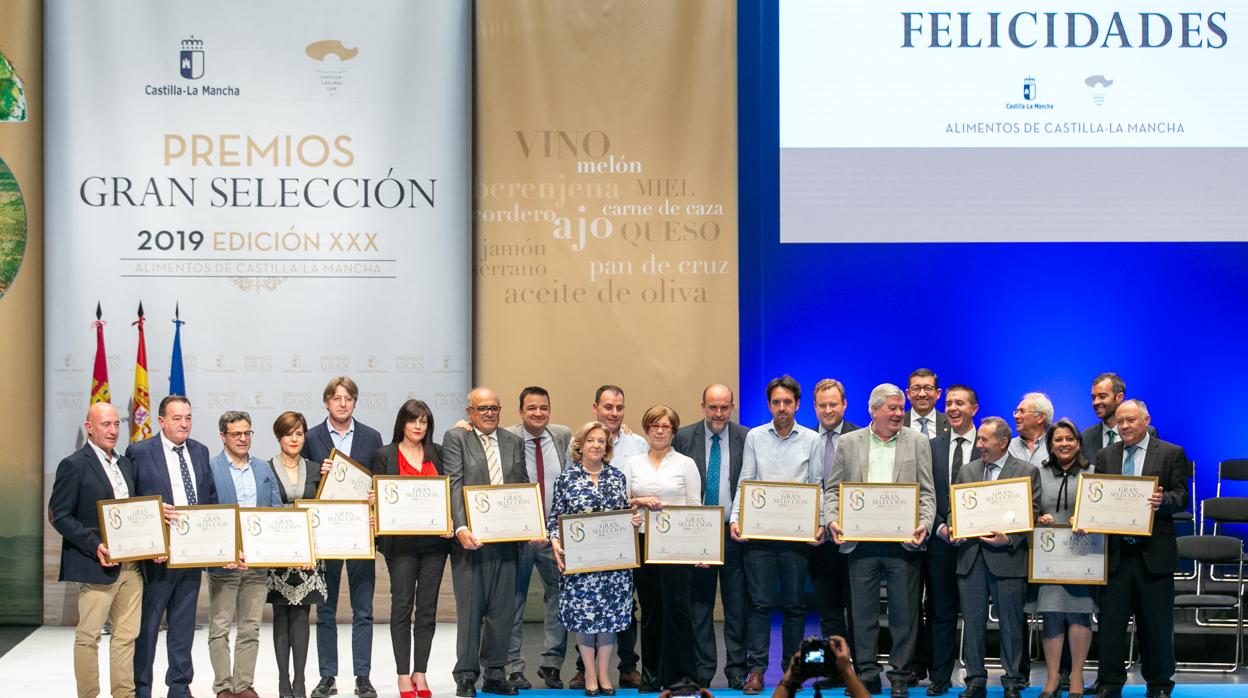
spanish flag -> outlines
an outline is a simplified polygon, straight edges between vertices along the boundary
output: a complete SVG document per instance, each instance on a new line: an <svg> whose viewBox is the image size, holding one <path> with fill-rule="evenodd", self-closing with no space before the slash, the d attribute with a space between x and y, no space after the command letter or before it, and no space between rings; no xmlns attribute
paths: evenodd
<svg viewBox="0 0 1248 698"><path fill-rule="evenodd" d="M133 395L130 407L130 444L152 437L152 429L150 417L150 396L148 384L147 362L145 346L144 324L145 320L141 301L138 310L138 318L132 325L138 327L138 342Z"/></svg>
<svg viewBox="0 0 1248 698"><path fill-rule="evenodd" d="M107 370L107 358L105 350L103 330L105 324L102 320L102 309L97 300L96 321L91 325L97 330L97 346L94 364L90 403L111 402Z"/></svg>

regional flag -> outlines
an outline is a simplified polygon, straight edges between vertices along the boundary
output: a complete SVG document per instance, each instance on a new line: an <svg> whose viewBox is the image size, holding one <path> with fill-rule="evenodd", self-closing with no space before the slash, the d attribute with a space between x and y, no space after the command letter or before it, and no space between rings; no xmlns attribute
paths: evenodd
<svg viewBox="0 0 1248 698"><path fill-rule="evenodd" d="M103 330L105 324L102 320L102 309L97 301L96 320L92 325L97 331L97 345L94 364L90 403L111 402L107 369L107 356L105 350Z"/></svg>
<svg viewBox="0 0 1248 698"><path fill-rule="evenodd" d="M185 322L180 320L180 310L179 305L175 304L175 318L173 322L175 326L175 334L171 359L168 395L186 396L186 391L182 352L180 338L180 328Z"/></svg>
<svg viewBox="0 0 1248 698"><path fill-rule="evenodd" d="M141 301L138 310L138 318L132 325L138 327L138 342L135 372L134 389L130 407L130 442L132 443L149 438L153 435L150 414L150 397L147 368L144 327L145 318Z"/></svg>

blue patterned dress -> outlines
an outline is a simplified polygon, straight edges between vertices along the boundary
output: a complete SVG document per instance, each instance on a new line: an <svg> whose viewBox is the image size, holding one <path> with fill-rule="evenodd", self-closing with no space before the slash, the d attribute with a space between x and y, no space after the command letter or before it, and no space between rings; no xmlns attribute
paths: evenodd
<svg viewBox="0 0 1248 698"><path fill-rule="evenodd" d="M564 575L560 576L559 621L568 630L585 634L623 631L630 625L633 607L633 570L615 570ZM626 477L620 470L607 464L602 467L597 488L580 463L575 463L562 471L555 483L547 527L554 539L559 537L559 515L627 509Z"/></svg>

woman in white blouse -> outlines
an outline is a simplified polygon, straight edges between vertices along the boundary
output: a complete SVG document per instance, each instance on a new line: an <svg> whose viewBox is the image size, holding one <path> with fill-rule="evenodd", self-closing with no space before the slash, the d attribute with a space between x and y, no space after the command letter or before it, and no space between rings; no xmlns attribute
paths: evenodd
<svg viewBox="0 0 1248 698"><path fill-rule="evenodd" d="M640 636L642 667L641 691L695 689L692 622L690 612L691 565L643 564L634 574L640 609ZM650 447L649 452L629 458L623 469L628 479L628 495L631 506L658 510L665 506L701 506L701 480L695 462L672 449L672 442L680 423L678 414L668 406L657 405L644 412L642 427Z"/></svg>

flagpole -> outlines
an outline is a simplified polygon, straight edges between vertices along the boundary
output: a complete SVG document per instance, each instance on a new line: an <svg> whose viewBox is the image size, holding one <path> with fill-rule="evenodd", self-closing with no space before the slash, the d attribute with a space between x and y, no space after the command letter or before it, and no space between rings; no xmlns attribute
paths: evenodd
<svg viewBox="0 0 1248 698"><path fill-rule="evenodd" d="M96 348L91 389L90 403L94 404L98 402L110 402L110 396L106 354L103 331L106 324L102 319L102 308L100 303L97 299L96 319L91 325L96 331Z"/></svg>
<svg viewBox="0 0 1248 698"><path fill-rule="evenodd" d="M145 319L142 302L140 301L137 313L137 320L131 324L138 327L138 340L133 394L130 405L130 444L152 436L150 413L150 395L149 391L144 327Z"/></svg>

